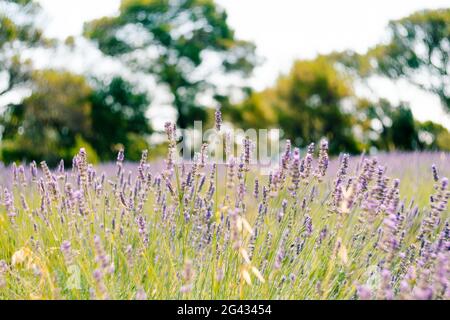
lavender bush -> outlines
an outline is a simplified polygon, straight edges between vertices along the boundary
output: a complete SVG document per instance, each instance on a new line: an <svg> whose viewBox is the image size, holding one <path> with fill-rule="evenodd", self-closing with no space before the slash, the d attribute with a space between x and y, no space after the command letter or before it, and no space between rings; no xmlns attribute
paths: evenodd
<svg viewBox="0 0 450 320"><path fill-rule="evenodd" d="M242 155L231 159L223 166L206 161L203 147L192 164L176 163L175 126L167 123L166 128L169 144L167 160L156 164L147 163L148 153L144 150L140 164L126 164L124 152L119 153L115 164L95 167L88 163L86 151L82 148L74 159L72 168L66 171L63 163L52 172L44 162L1 169L0 254L0 299L450 299L450 235L448 203L449 154L381 154L377 159L363 156L354 158L345 155L329 161L327 141L321 142L317 149L312 143L304 154L287 143L279 168L267 176L259 174L258 168L250 164L251 142L245 141ZM221 114L216 113L216 129L220 130Z"/></svg>

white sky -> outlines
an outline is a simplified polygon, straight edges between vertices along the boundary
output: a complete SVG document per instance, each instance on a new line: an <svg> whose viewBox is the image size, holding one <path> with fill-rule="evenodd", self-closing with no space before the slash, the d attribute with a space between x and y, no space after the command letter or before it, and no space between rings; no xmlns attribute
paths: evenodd
<svg viewBox="0 0 450 320"><path fill-rule="evenodd" d="M250 84L257 90L273 84L279 74L287 72L296 58L311 58L320 53L327 53L334 50L354 49L362 53L369 47L383 40L386 35L386 28L388 21L406 16L417 10L449 7L449 0L406 0L400 1L388 0L301 0L215 0L228 12L230 25L235 29L238 37L255 42L259 53L265 60L264 64L256 70ZM81 33L83 22L106 15L116 14L121 0L38 0L48 13L47 30L49 35L60 38ZM387 97L395 101L409 101L416 117L420 120L431 120L442 123L450 129L450 118L443 113L438 99L422 92L404 83L395 85L378 81L373 86L377 95Z"/></svg>

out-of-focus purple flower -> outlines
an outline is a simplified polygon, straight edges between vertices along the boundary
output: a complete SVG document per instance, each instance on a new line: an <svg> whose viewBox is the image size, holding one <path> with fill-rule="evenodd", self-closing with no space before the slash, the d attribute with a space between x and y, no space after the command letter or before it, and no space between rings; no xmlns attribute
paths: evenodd
<svg viewBox="0 0 450 320"><path fill-rule="evenodd" d="M136 293L135 299L138 300L147 300L147 295L145 291L141 288L142 289L139 289Z"/></svg>
<svg viewBox="0 0 450 320"><path fill-rule="evenodd" d="M436 165L434 163L432 166L432 172L434 181L437 182L439 181L439 177Z"/></svg>
<svg viewBox="0 0 450 320"><path fill-rule="evenodd" d="M13 218L18 214L14 205L14 199L13 194L10 193L8 189L5 188L4 191L4 202L6 210L8 217Z"/></svg>
<svg viewBox="0 0 450 320"><path fill-rule="evenodd" d="M219 108L215 110L215 127L218 132L221 130L222 122L222 114Z"/></svg>
<svg viewBox="0 0 450 320"><path fill-rule="evenodd" d="M357 288L357 294L359 299L362 300L371 300L372 298L372 292L370 288L368 286L364 285L358 285Z"/></svg>
<svg viewBox="0 0 450 320"><path fill-rule="evenodd" d="M315 174L319 181L325 176L329 165L328 146L328 141L324 139L324 140L321 141L319 154L318 167Z"/></svg>

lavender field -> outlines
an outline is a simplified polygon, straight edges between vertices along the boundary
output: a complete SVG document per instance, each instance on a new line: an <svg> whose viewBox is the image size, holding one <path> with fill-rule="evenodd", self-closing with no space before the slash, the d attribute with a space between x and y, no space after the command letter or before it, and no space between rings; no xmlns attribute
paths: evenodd
<svg viewBox="0 0 450 320"><path fill-rule="evenodd" d="M316 149L313 144L304 152L287 144L279 167L269 175L261 175L257 167L250 164L251 145L247 140L242 154L224 164L211 164L202 152L191 165L179 164L175 158L174 126L166 125L169 143L167 159L157 163L148 162L148 152L144 151L139 164L126 163L123 151L119 153L115 164L95 166L88 164L86 151L82 148L74 159L72 168L65 170L63 164L51 171L45 163L1 167L0 252L0 299L450 299L450 235L448 201L449 153L412 153L382 154L376 157L350 157L344 154L338 158L329 159L327 142L323 141Z"/></svg>

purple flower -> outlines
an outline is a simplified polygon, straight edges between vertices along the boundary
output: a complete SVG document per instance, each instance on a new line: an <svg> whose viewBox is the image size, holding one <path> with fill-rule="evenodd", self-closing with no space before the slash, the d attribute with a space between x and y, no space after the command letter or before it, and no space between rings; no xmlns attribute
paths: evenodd
<svg viewBox="0 0 450 320"><path fill-rule="evenodd" d="M221 130L222 122L222 114L219 108L217 110L216 108L215 117L215 127L218 132Z"/></svg>
<svg viewBox="0 0 450 320"><path fill-rule="evenodd" d="M359 299L362 300L371 300L372 296L372 292L370 288L368 286L364 285L358 285L357 288L357 294Z"/></svg>

